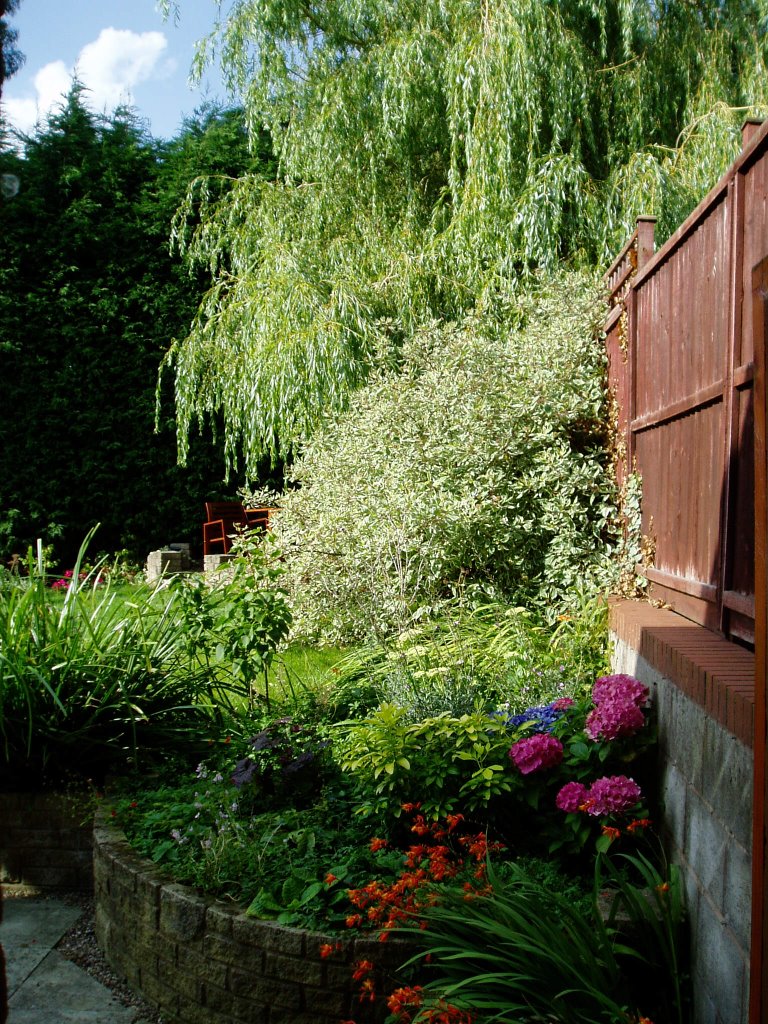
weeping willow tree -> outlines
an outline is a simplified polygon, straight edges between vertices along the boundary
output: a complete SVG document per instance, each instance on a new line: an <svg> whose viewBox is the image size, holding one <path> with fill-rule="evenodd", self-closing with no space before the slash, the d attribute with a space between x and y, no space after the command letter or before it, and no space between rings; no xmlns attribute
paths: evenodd
<svg viewBox="0 0 768 1024"><path fill-rule="evenodd" d="M175 371L181 459L194 421L223 416L229 467L241 456L246 474L252 475L260 458L289 453L381 363L396 358L402 340L430 320L503 316L506 298L530 272L561 261L598 266L623 242L639 214L656 215L662 237L694 206L738 152L740 121L767 111L766 44L768 0L374 0L232 0L226 12L218 0L215 29L198 47L196 71L219 59L231 89L243 96L253 137L267 127L280 163L277 181L245 177L214 202L204 181L194 183L174 225L174 240L193 268L206 267L212 282L186 338L174 342L165 363ZM182 17L187 0L163 2Z"/></svg>

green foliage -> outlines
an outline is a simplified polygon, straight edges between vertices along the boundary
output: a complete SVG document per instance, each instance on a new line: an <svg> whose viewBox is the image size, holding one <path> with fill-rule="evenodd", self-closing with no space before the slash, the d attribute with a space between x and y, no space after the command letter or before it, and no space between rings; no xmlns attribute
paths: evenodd
<svg viewBox="0 0 768 1024"><path fill-rule="evenodd" d="M82 86L75 84L64 106L26 142L23 154L0 150L0 172L18 176L22 188L12 201L0 201L0 235L4 240L0 273L0 371L5 395L0 411L0 507L18 510L10 529L6 518L0 538L0 561L40 538L57 541L57 557L71 567L83 533L101 521L100 543L110 550L129 548L133 557L144 560L148 551L177 540L198 540L203 501L220 491L222 474L220 445L194 438L186 472L176 465L175 419L165 413L154 434L156 369L173 336L185 330L203 291L203 281L189 275L167 250L172 215L191 178L209 170L221 194L230 176L269 165L266 153L249 156L241 111L208 111L186 124L178 138L167 144L156 143L131 111L122 109L107 119L88 112Z"/></svg>
<svg viewBox="0 0 768 1024"><path fill-rule="evenodd" d="M442 895L441 900L426 911L427 925L424 931L410 932L423 951L431 954L431 979L425 987L459 1006L473 1010L479 1022L494 1021L505 1024L555 1019L563 1024L619 1024L645 1015L682 1022L683 1018L681 976L676 958L681 950L681 911L679 883L675 874L666 879L645 857L632 859L641 872L639 883L623 876L610 864L605 868L618 889L617 902L632 912L620 931L613 917L603 923L596 899L591 916L561 894L546 887L512 863L503 878L490 866L491 895L467 901L461 888ZM674 957L660 965L658 950L649 963L644 960L649 923L653 934L674 935ZM674 1017L656 1017L656 1011L662 1009L670 989L673 994ZM674 899L658 899L665 888L676 893Z"/></svg>
<svg viewBox="0 0 768 1024"><path fill-rule="evenodd" d="M566 275L519 299L508 311L517 327L488 330L473 320L461 328L435 325L410 339L398 370L383 371L353 398L348 413L331 420L307 445L291 474L299 489L286 492L275 525L284 552L297 633L333 642L389 632L459 596L474 603L494 599L544 607L548 619L565 610L574 595L608 583L616 514L613 489L603 447L603 357L596 333L600 309L588 280Z"/></svg>
<svg viewBox="0 0 768 1024"><path fill-rule="evenodd" d="M222 712L235 693L235 682L214 681L203 666L188 659L174 593L137 588L126 598L100 576L98 564L80 580L83 545L69 586L62 596L51 591L47 577L33 573L28 579L6 578L0 587L0 750L6 784L56 784L71 770L96 780L145 759L194 750L222 726Z"/></svg>
<svg viewBox="0 0 768 1024"><path fill-rule="evenodd" d="M592 700L570 701L558 709L543 701L532 708L486 705L460 717L444 713L415 722L404 707L386 703L362 719L343 722L335 727L334 756L356 790L359 814L379 819L388 830L400 816L404 806L418 805L426 817L434 819L457 812L483 824L515 851L548 852L558 857L580 858L595 839L598 850L621 838L623 827L629 837L646 826L642 794L647 766L642 756L656 737L646 724L611 739L593 738L584 730ZM621 812L588 814L581 808L566 813L558 807L557 796L567 784L580 784L583 802L588 798L586 788L597 780L631 772L641 798ZM519 767L512 756L517 748L527 745L529 736L559 749L552 761ZM614 840L599 830L610 820ZM635 822L630 828L624 819L630 812Z"/></svg>
<svg viewBox="0 0 768 1024"><path fill-rule="evenodd" d="M335 701L343 704L360 685L368 685L370 704L383 701L399 705L414 722L446 711L455 717L495 702L517 708L561 697L583 695L596 677L608 672L607 603L593 598L563 617L554 628L528 609L495 604L467 607L460 604L447 607L438 617L421 621L390 638L370 642L350 652L338 663Z"/></svg>
<svg viewBox="0 0 768 1024"><path fill-rule="evenodd" d="M360 812L390 821L399 816L403 804L420 802L425 814L434 818L465 808L469 811L486 810L494 798L510 792L515 781L509 769L507 754L513 737L504 722L480 711L454 718L445 714L413 724L402 708L385 704L366 720L339 725L343 737L336 743L336 756L342 768L352 776L358 791Z"/></svg>
<svg viewBox="0 0 768 1024"><path fill-rule="evenodd" d="M346 889L364 883L381 864L360 841L360 825L354 819L342 785L337 782L307 805L302 785L294 788L295 773L287 773L280 791L281 805L269 810L258 787L235 787L232 780L239 754L254 751L236 739L199 765L193 778L182 778L172 785L153 786L147 777L125 780L116 808L116 817L136 851L171 871L176 880L197 886L210 895L226 897L246 905L255 916L325 931L342 931L350 908ZM402 862L402 855L394 854L392 870ZM333 884L324 882L330 873L336 878Z"/></svg>
<svg viewBox="0 0 768 1024"><path fill-rule="evenodd" d="M198 53L197 71L217 55L232 85L244 96L252 136L266 124L279 159L279 179L270 185L246 175L206 213L192 237L179 221L180 241L190 260L210 273L210 287L187 336L174 350L179 430L184 435L200 416L224 414L229 464L242 445L247 473L255 476L260 455L285 455L340 405L385 354L434 319L460 320L470 309L483 321L497 314L515 280L535 267L553 268L563 258L602 264L623 244L638 214L657 215L662 240L705 194L738 151L738 127L745 114L767 110L765 1L621 0L502 0L431 0L393 4L387 0L320 0L310 6L287 0L234 0ZM165 0L165 9L185 6Z"/></svg>
<svg viewBox="0 0 768 1024"><path fill-rule="evenodd" d="M252 701L256 698L257 681L264 680L266 702L269 706L269 669L277 647L286 636L291 622L291 612L279 584L283 572L279 554L268 534L264 542L244 534L233 541L233 559L219 567L220 581L211 586L203 579L188 580L181 578L173 584L181 596L187 642L192 650L201 655L208 667L217 666L217 676L233 673Z"/></svg>

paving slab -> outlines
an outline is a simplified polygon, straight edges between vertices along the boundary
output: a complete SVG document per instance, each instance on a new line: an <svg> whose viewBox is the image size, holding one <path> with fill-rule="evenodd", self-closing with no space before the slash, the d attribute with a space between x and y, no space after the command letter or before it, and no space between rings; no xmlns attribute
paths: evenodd
<svg viewBox="0 0 768 1024"><path fill-rule="evenodd" d="M9 994L9 1011L8 1024L133 1024L138 1015L135 1008L124 1006L110 990L73 963L63 957L54 947L81 915L81 910L54 899L19 898L3 900L3 920L0 926L0 940L4 948Z"/></svg>
<svg viewBox="0 0 768 1024"><path fill-rule="evenodd" d="M0 926L0 936L6 957L6 974L10 998L23 983L42 962L68 929L77 921L81 914L81 910L54 900L6 899L3 903L3 920Z"/></svg>

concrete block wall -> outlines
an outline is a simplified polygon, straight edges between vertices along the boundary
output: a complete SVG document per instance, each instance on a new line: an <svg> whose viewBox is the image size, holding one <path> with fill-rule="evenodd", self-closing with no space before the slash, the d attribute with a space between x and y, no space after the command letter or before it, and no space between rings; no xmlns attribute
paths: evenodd
<svg viewBox="0 0 768 1024"><path fill-rule="evenodd" d="M88 890L92 887L92 857L91 812L87 804L61 794L29 793L0 793L0 883L8 885L14 884L53 889Z"/></svg>
<svg viewBox="0 0 768 1024"><path fill-rule="evenodd" d="M746 1024L748 1019L749 965L751 914L751 846L753 765L750 727L754 696L754 664L750 653L663 609L622 601L612 607L613 671L635 675L652 689L659 730L659 787L663 830L672 860L680 866L684 877L690 925L692 987L694 1000L692 1024Z"/></svg>
<svg viewBox="0 0 768 1024"><path fill-rule="evenodd" d="M97 940L110 965L128 984L161 1010L164 1019L175 1024L336 1024L351 1017L359 1024L380 1024L369 1004L359 1002L359 984L352 979L353 963L366 959L376 963L378 988L413 951L397 939L383 944L372 938L345 939L330 958L322 958L319 947L326 942L336 946L339 939L248 917L238 907L197 896L191 889L174 883L132 851L120 830L101 814L94 829L94 878Z"/></svg>

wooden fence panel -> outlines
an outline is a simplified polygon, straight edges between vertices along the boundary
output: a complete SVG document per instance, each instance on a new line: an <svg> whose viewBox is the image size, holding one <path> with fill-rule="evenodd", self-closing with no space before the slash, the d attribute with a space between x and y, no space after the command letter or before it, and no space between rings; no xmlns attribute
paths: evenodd
<svg viewBox="0 0 768 1024"><path fill-rule="evenodd" d="M643 480L643 531L654 544L653 566L647 570L652 594L688 617L739 641L754 641L754 471L753 354L751 309L752 267L768 253L768 125L745 124L743 153L719 183L659 251L651 256L645 220L606 275L612 306L606 325L610 388L617 407L616 421L624 444L618 471L620 483L631 468L637 468ZM646 232L642 248L639 241L641 229Z"/></svg>

